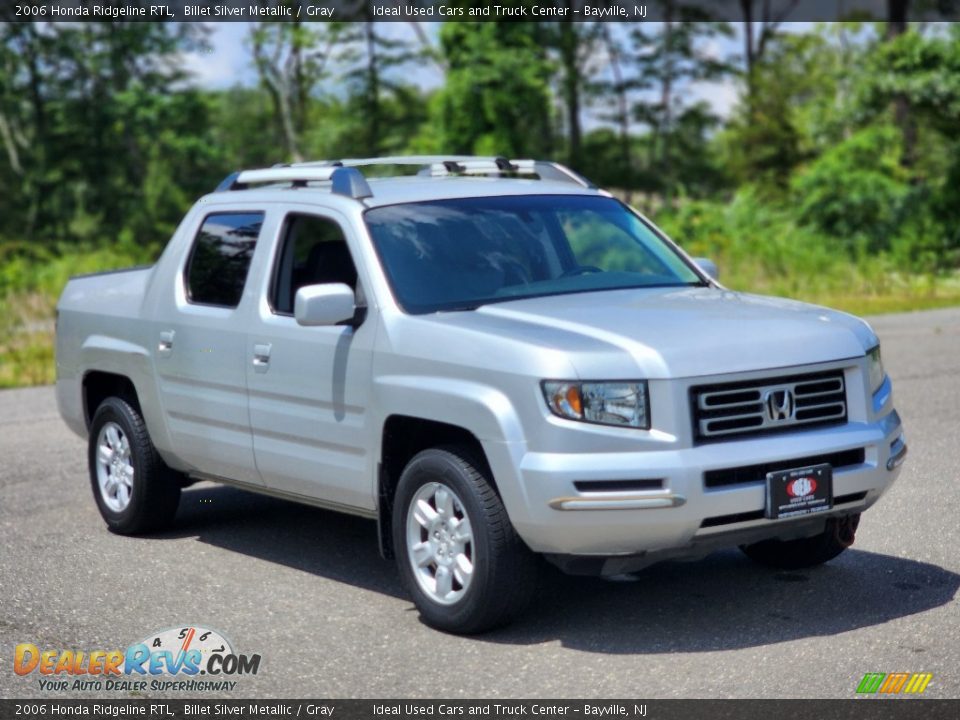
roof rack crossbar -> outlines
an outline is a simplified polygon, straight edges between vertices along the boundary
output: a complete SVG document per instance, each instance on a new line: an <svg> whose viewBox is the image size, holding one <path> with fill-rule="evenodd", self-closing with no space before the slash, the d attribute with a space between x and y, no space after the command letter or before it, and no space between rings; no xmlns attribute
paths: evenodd
<svg viewBox="0 0 960 720"><path fill-rule="evenodd" d="M546 161L533 161L534 165L535 171L542 180L550 180L552 181L574 183L586 188L595 189L597 186L591 181L567 167L558 163Z"/></svg>
<svg viewBox="0 0 960 720"><path fill-rule="evenodd" d="M332 192L356 199L362 199L373 195L363 175L355 168L343 167L337 164L321 165L296 167L287 165L261 169L248 170L232 173L217 187L218 191L246 189L250 184L269 183L289 183L294 187L306 187L308 182L330 182Z"/></svg>
<svg viewBox="0 0 960 720"><path fill-rule="evenodd" d="M489 175L510 174L535 176L542 180L577 184L586 188L596 188L593 183L566 167L557 163L525 159L509 161L502 158L476 159L458 163L459 167L453 168L446 163L435 163L426 168L423 174L438 177L453 175Z"/></svg>
<svg viewBox="0 0 960 720"><path fill-rule="evenodd" d="M556 163L529 159L511 160L503 157L467 156L389 156L378 158L358 158L338 160L326 160L276 165L270 168L245 170L232 173L217 187L217 191L242 190L252 184L267 183L289 183L294 187L306 187L308 182L330 182L332 192L356 199L372 197L373 193L366 179L358 168L375 165L421 166L420 175L438 177L460 175L496 176L505 175L528 175L555 182L573 183L586 188L596 187L593 183L566 167Z"/></svg>
<svg viewBox="0 0 960 720"><path fill-rule="evenodd" d="M242 184L273 183L292 182L297 180L310 181L329 181L336 167L322 167L294 168L286 166L268 168L245 170L240 172L236 181Z"/></svg>
<svg viewBox="0 0 960 720"><path fill-rule="evenodd" d="M389 156L370 158L347 158L338 160L345 166L358 167L376 165L421 166L447 162L459 163L480 160L493 161L497 158L490 156L446 155L421 155L417 156Z"/></svg>

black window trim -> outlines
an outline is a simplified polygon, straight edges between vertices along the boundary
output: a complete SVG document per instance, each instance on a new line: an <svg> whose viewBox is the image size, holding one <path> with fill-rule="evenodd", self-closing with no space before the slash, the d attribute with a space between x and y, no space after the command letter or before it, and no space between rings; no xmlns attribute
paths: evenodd
<svg viewBox="0 0 960 720"><path fill-rule="evenodd" d="M193 299L189 280L190 272L200 235L204 226L210 218L225 215L261 215L261 224L266 221L267 210L241 210L219 210L210 212L203 216L192 239L190 252L183 270L182 277L184 292L187 303L194 306L219 308L233 311L239 308L242 301L243 292L246 292L250 268L248 267L247 276L244 281L244 287L241 296L236 305L226 305L217 303L201 302ZM262 225L256 242L259 243L262 232Z"/></svg>
<svg viewBox="0 0 960 720"><path fill-rule="evenodd" d="M304 213L289 211L284 216L279 227L278 240L276 244L271 262L272 266L267 291L267 304L272 314L281 317L295 317L293 312L288 313L279 311L275 308L274 298L277 286L283 254L290 237L291 229L290 217Z"/></svg>
<svg viewBox="0 0 960 720"><path fill-rule="evenodd" d="M275 306L274 299L277 283L279 278L280 266L291 230L290 225L291 219L300 216L315 218L333 223L340 230L357 274L357 288L354 289L355 299L359 299L359 289L362 284L359 268L348 240L344 223L327 214L321 212L300 210L289 210L284 215L279 226L278 241L275 246L267 291L267 303L272 315L279 317L294 318L296 314L278 311ZM357 303L358 314L366 310L366 303ZM346 324L350 324L349 320Z"/></svg>

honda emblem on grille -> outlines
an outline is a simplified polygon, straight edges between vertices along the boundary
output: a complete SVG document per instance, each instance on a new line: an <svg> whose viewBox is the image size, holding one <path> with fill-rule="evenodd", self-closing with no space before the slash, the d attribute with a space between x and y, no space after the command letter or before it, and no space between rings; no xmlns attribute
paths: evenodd
<svg viewBox="0 0 960 720"><path fill-rule="evenodd" d="M793 392L787 388L767 391L764 396L764 402L768 418L772 421L785 421L793 418L795 410L795 402Z"/></svg>

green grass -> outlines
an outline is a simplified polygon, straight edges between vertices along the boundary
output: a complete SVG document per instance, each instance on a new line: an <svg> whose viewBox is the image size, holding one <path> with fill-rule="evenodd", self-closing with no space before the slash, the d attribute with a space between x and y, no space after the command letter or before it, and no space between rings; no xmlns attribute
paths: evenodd
<svg viewBox="0 0 960 720"><path fill-rule="evenodd" d="M765 276L761 267L726 275L721 264L721 283L734 290L790 298L825 306L862 316L903 312L912 312L947 307L960 306L960 274L941 276L919 274L909 275L882 271L875 267L866 273L849 264L836 272L811 275L796 274L775 277Z"/></svg>
<svg viewBox="0 0 960 720"><path fill-rule="evenodd" d="M960 291L956 292L922 296L900 296L892 295L859 297L840 294L833 296L827 296L816 301L820 304L842 310L856 315L863 316L905 312L912 312L950 307L960 306Z"/></svg>
<svg viewBox="0 0 960 720"><path fill-rule="evenodd" d="M935 246L931 238L913 238L910 242L890 240L890 249L871 252L863 239L846 239L831 237L797 222L795 209L787 205L760 202L752 192L740 192L728 204L711 201L685 201L675 209L658 213L654 219L692 255L711 258L719 265L721 282L732 289L791 298L831 307L860 315L904 312L960 305L960 275L957 271L932 273L909 270L918 267L937 267L936 263L916 251L916 247Z"/></svg>
<svg viewBox="0 0 960 720"><path fill-rule="evenodd" d="M57 299L68 279L73 275L127 267L151 261L154 253L151 249L135 247L91 248L72 248L58 252L18 243L0 243L0 389L49 384L55 380L54 350L54 318Z"/></svg>
<svg viewBox="0 0 960 720"><path fill-rule="evenodd" d="M55 380L53 342L53 314L56 296L34 292L10 293L0 304L0 388L15 387L49 384Z"/></svg>
<svg viewBox="0 0 960 720"><path fill-rule="evenodd" d="M25 387L52 384L55 379L53 333L32 333L27 336L19 338L14 342L9 341L4 345L0 345L0 388L8 388Z"/></svg>

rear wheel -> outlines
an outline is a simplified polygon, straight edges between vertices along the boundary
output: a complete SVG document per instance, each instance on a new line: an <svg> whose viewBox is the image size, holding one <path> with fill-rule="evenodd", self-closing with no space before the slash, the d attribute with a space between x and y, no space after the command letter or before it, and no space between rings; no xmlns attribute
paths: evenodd
<svg viewBox="0 0 960 720"><path fill-rule="evenodd" d="M844 517L827 519L824 531L816 536L787 541L769 540L741 546L741 550L751 559L761 564L781 569L799 569L816 566L834 559L853 543L856 530L859 524L860 514L855 514Z"/></svg>
<svg viewBox="0 0 960 720"><path fill-rule="evenodd" d="M111 530L120 534L136 534L164 528L172 524L180 496L179 476L164 464L151 441L142 417L130 404L121 398L109 397L96 409L90 429L88 454L89 472L95 500L102 516Z"/></svg>
<svg viewBox="0 0 960 720"><path fill-rule="evenodd" d="M414 457L404 470L398 484L393 516L394 543L400 576L426 623L441 630L466 634L482 632L507 623L524 610L535 589L537 568L533 555L515 532L499 497L478 463L461 448L425 450Z"/></svg>

